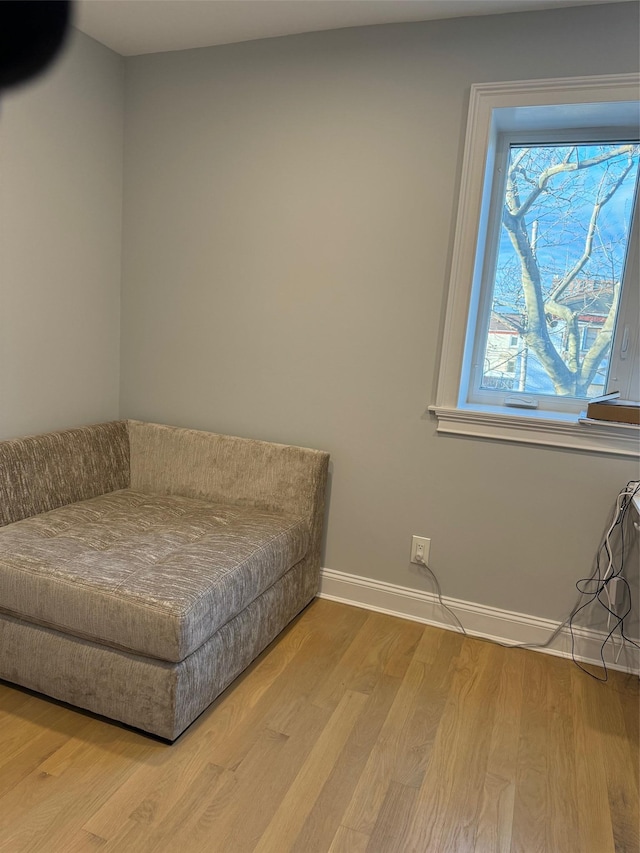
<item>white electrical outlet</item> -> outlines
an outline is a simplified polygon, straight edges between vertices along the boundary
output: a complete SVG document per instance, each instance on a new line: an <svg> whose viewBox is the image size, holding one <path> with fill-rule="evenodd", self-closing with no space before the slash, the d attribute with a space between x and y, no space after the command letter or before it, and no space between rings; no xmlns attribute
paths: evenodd
<svg viewBox="0 0 640 853"><path fill-rule="evenodd" d="M410 562L418 564L423 564L428 565L430 546L430 540L429 538L412 535L411 557Z"/></svg>

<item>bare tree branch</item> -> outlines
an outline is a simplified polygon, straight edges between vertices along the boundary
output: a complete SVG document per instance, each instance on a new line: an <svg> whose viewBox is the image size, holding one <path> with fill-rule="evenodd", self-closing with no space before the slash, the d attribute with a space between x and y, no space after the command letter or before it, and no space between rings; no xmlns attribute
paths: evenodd
<svg viewBox="0 0 640 853"><path fill-rule="evenodd" d="M615 323L620 286L618 282L614 288L613 299L606 319L594 342L585 356L578 375L576 391L578 396L586 396L589 388L595 376L599 366L606 354L611 344Z"/></svg>
<svg viewBox="0 0 640 853"><path fill-rule="evenodd" d="M633 156L637 151L637 145L626 144L580 161L577 148L573 146L564 154L561 162L548 166L537 175L524 161L529 149L524 148L515 155L508 172L502 221L515 251L520 266L519 277L525 305L526 327L519 330L515 322L506 321L518 330L550 378L558 394L586 394L611 341L615 319L615 297L604 325L581 363L579 311L558 301L592 258L600 213L621 186L634 165ZM549 222L545 232L562 232L582 223L570 207L578 197L565 181L560 187L551 188L548 183L554 175L575 173L601 164L607 164L595 195L585 235L581 255L545 298L542 272L537 255L537 244L540 239L537 216L530 236L524 216L543 193L565 204ZM547 320L548 314L564 320L566 350L563 357L552 340ZM619 175L612 179L609 165L614 159L627 154L627 163ZM519 185L535 186L525 201L521 203ZM558 242L552 235L550 245ZM574 155L577 160L569 162Z"/></svg>
<svg viewBox="0 0 640 853"><path fill-rule="evenodd" d="M523 217L546 188L549 181L553 176L562 173L568 173L586 169L612 159L623 154L631 155L636 147L632 144L625 144L613 150L576 163L567 162L566 158L560 163L546 169L540 174L536 188L516 209L510 208L510 212L517 217Z"/></svg>
<svg viewBox="0 0 640 853"><path fill-rule="evenodd" d="M515 250L520 260L521 270L521 279L527 314L527 326L524 336L526 342L534 351L559 393L567 393L566 389L573 384L573 375L557 351L550 337L546 322L540 271L533 252L523 220L511 215L505 206L503 221Z"/></svg>
<svg viewBox="0 0 640 853"><path fill-rule="evenodd" d="M551 311L551 306L555 305L557 300L582 270L592 254L593 240L599 216L602 209L613 196L623 182L633 165L632 157L629 157L628 164L622 173L600 200L594 205L590 219L582 255L571 270L567 273L554 289L547 300L547 306ZM605 181L605 176L603 176L598 192L598 198L600 195L600 190Z"/></svg>

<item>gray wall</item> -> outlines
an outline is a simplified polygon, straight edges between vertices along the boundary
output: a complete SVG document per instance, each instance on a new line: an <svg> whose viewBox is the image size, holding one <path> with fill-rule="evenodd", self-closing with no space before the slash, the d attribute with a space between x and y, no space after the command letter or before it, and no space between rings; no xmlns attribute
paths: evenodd
<svg viewBox="0 0 640 853"><path fill-rule="evenodd" d="M630 477L638 477L636 464L611 457L439 436L424 409L433 401L452 245L469 87L474 82L633 71L638 69L638 10L634 3L621 5L338 31L128 59L126 65L122 360L121 414L328 449L332 453L333 471L325 567L416 588L426 584L408 565L411 533L432 537L431 561L446 595L535 615L561 619L575 598L574 581L588 573L615 494Z"/></svg>
<svg viewBox="0 0 640 853"><path fill-rule="evenodd" d="M0 193L0 438L117 417L119 402L119 354L124 60L75 30L63 56L47 74L3 95L0 101L1 188Z"/></svg>

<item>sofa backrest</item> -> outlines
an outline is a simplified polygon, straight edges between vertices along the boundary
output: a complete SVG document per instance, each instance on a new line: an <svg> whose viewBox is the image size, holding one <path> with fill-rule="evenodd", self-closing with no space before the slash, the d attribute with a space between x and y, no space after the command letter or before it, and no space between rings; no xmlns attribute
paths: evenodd
<svg viewBox="0 0 640 853"><path fill-rule="evenodd" d="M126 421L117 421L22 438L0 441L0 526L81 500L85 500L129 485L129 447Z"/></svg>
<svg viewBox="0 0 640 853"><path fill-rule="evenodd" d="M251 505L293 514L308 520L311 531L311 552L316 563L320 558L320 542L324 518L324 504L329 454L322 451L163 425L129 421L131 488L163 494L177 494L217 501Z"/></svg>

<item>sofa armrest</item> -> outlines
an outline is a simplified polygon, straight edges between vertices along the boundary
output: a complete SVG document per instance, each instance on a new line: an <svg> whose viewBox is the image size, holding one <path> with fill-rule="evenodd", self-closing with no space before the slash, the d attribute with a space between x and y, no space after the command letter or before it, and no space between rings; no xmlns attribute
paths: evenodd
<svg viewBox="0 0 640 853"><path fill-rule="evenodd" d="M310 553L319 566L322 529L324 518L324 502L329 456L327 452L218 434L203 431L134 421L128 421L131 458L131 488L162 494L178 494L220 502L250 505L292 514L308 520L311 534Z"/></svg>
<svg viewBox="0 0 640 853"><path fill-rule="evenodd" d="M0 527L4 525L81 500L85 500L129 485L129 450L126 421L117 421L22 438L0 441Z"/></svg>

